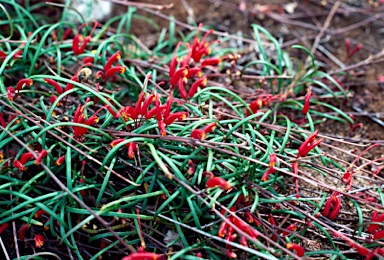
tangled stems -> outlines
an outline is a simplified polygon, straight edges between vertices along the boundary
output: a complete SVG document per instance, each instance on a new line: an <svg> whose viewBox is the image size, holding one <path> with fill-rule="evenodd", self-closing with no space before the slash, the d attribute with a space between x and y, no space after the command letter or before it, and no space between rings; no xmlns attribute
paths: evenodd
<svg viewBox="0 0 384 260"><path fill-rule="evenodd" d="M348 165L345 160L321 152L330 146L330 138L316 131L316 123L325 118L347 121L345 114L336 106L319 101L333 95L342 100L344 94L322 86L329 78L316 73L315 63L295 72L286 62L284 51L265 29L256 26L255 42L263 32L277 49L273 56L259 42L263 61L246 63L238 51L225 49L212 36L213 30L200 36L201 25L188 35L189 42L179 42L169 54L160 46L174 46L174 39L160 38L151 56L142 54L138 60L127 56L117 34L109 37L102 24L97 25L84 40L79 31L75 33L63 23L34 28L25 12L14 12L14 25L33 32L30 37L43 36L42 41L35 47L29 37L26 45L11 43L1 51L1 71L9 76L1 79L0 120L2 132L0 136L0 197L4 206L1 210L0 232L5 237L17 236L27 249L43 252L50 250L61 257L66 257L63 252L71 252L73 258L80 259L88 255L100 256L104 254L123 259L170 259L199 257L217 259L245 254L270 259L300 258L304 255L328 255L327 251L317 251L306 243L314 236L339 254L349 245L361 255L381 254L383 250L372 241L361 239L365 227L375 240L382 240L381 217L379 213L363 215L361 206L380 207L380 193L373 190L366 190L357 196L352 194L358 187L352 187L349 194L331 187L328 181L342 182L341 173L328 165L342 169ZM349 198L359 214L359 232L353 243L349 240L354 234L344 213ZM254 88L247 80L249 71L257 71L261 80ZM366 162L355 169L361 174L369 174ZM238 83L251 85L250 90L240 90L234 87ZM15 248L11 239L5 241L7 248ZM317 170L328 176L319 180ZM11 222L16 224L16 233L9 228ZM75 52L74 56L64 59L67 53ZM343 234L336 233L340 226L344 227ZM338 113L330 118L329 111ZM348 153L357 160L361 157ZM301 138L303 132L309 137ZM92 40L92 34L99 34Z"/></svg>

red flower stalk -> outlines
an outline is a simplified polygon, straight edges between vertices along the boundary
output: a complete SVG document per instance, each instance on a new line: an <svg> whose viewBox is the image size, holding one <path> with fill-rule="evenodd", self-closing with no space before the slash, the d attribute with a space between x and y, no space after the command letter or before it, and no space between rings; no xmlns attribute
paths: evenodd
<svg viewBox="0 0 384 260"><path fill-rule="evenodd" d="M310 151L320 144L323 140L323 138L319 139L320 140L315 140L318 134L318 131L316 131L306 139L301 145L298 150L298 153L297 158L306 156Z"/></svg>
<svg viewBox="0 0 384 260"><path fill-rule="evenodd" d="M78 27L78 34L76 34L72 42L72 49L74 53L76 55L84 53L85 49L87 45L91 40L91 36L95 30L98 24L96 21L95 24L92 30L89 35L84 38L79 32L81 28L85 26L87 24L83 24Z"/></svg>
<svg viewBox="0 0 384 260"><path fill-rule="evenodd" d="M287 243L286 246L287 249L294 250L299 257L305 256L304 255L305 251L304 248L297 244L291 243Z"/></svg>
<svg viewBox="0 0 384 260"><path fill-rule="evenodd" d="M63 89L59 84L59 83L52 79L46 78L43 80L48 84L54 87L58 95L61 95L63 93Z"/></svg>
<svg viewBox="0 0 384 260"><path fill-rule="evenodd" d="M228 190L232 188L232 186L229 182L224 179L220 177L213 177L208 180L206 184L206 188L210 188L219 187L219 188L224 190Z"/></svg>
<svg viewBox="0 0 384 260"><path fill-rule="evenodd" d="M164 260L167 258L163 255L142 251L138 251L136 252L129 255L121 259L124 260Z"/></svg>
<svg viewBox="0 0 384 260"><path fill-rule="evenodd" d="M38 155L38 156L35 161L35 164L38 165L41 163L42 159L48 155L48 151L46 150L42 150Z"/></svg>
<svg viewBox="0 0 384 260"><path fill-rule="evenodd" d="M128 156L131 160L132 159L134 158L134 154L137 148L137 147L136 143L132 142L130 143L128 143Z"/></svg>
<svg viewBox="0 0 384 260"><path fill-rule="evenodd" d="M62 156L58 158L55 162L56 165L59 166L63 164L64 164L65 160L65 155L62 155Z"/></svg>
<svg viewBox="0 0 384 260"><path fill-rule="evenodd" d="M10 101L12 101L16 93L15 94L15 89L12 87L7 87L7 96Z"/></svg>
<svg viewBox="0 0 384 260"><path fill-rule="evenodd" d="M306 115L309 109L309 106L312 93L312 89L310 86L307 93L305 96L304 107L303 105L302 111L303 115Z"/></svg>
<svg viewBox="0 0 384 260"><path fill-rule="evenodd" d="M174 74L175 73L178 62L177 52L179 48L182 44L182 42L179 42L176 47L174 53L174 54L171 60L169 67L169 77L172 77Z"/></svg>
<svg viewBox="0 0 384 260"><path fill-rule="evenodd" d="M41 248L44 244L44 238L41 234L37 234L39 235L36 235L34 239L35 241L35 247L37 248Z"/></svg>
<svg viewBox="0 0 384 260"><path fill-rule="evenodd" d="M0 228L0 236L9 226L9 224L7 223L5 223L1 225Z"/></svg>
<svg viewBox="0 0 384 260"><path fill-rule="evenodd" d="M25 78L20 80L19 80L16 86L16 93L17 93L22 90L23 86L29 87L30 86L33 84L33 80Z"/></svg>
<svg viewBox="0 0 384 260"><path fill-rule="evenodd" d="M165 118L164 122L166 125L170 125L171 124L175 121L177 120L181 121L187 118L188 117L188 113L186 112L176 112L172 114L171 114L166 118Z"/></svg>
<svg viewBox="0 0 384 260"><path fill-rule="evenodd" d="M172 76L170 80L170 84L173 86L177 84L179 81L179 80L184 78L188 73L188 69L185 67L183 67L175 71L174 75Z"/></svg>
<svg viewBox="0 0 384 260"><path fill-rule="evenodd" d="M297 161L293 161L291 166L292 168L292 172L297 176L298 176L298 163ZM299 181L297 177L295 177L294 176L295 184L296 194L296 198L300 198L299 187Z"/></svg>
<svg viewBox="0 0 384 260"><path fill-rule="evenodd" d="M191 97L195 96L194 95L197 91L198 87L200 87L204 88L207 84L207 77L203 77L199 79L194 82L190 88L188 92L188 96Z"/></svg>
<svg viewBox="0 0 384 260"><path fill-rule="evenodd" d="M199 129L194 129L191 133L191 138L198 139L198 140L202 140L206 138L206 134L203 130Z"/></svg>
<svg viewBox="0 0 384 260"><path fill-rule="evenodd" d="M323 216L327 217L331 220L334 220L337 216L341 208L341 201L338 192L335 191L328 200L325 205L325 207L322 213L323 215ZM332 211L331 212L331 207L333 207Z"/></svg>
<svg viewBox="0 0 384 260"><path fill-rule="evenodd" d="M372 252L372 251L357 243L353 240L339 232L335 231L334 234L335 236L343 239L348 245L354 249L362 256L366 256Z"/></svg>
<svg viewBox="0 0 384 260"><path fill-rule="evenodd" d="M206 59L201 62L201 66L203 67L210 66L216 66L222 62L222 59L220 58L208 58Z"/></svg>
<svg viewBox="0 0 384 260"><path fill-rule="evenodd" d="M121 51L118 51L115 53L109 58L104 66L104 70L105 72L109 70L112 67L113 63L114 63L121 59Z"/></svg>
<svg viewBox="0 0 384 260"><path fill-rule="evenodd" d="M106 80L112 76L117 73L120 74L121 74L125 73L126 69L126 67L122 66L117 66L110 68L107 72L106 70L105 76L105 80Z"/></svg>
<svg viewBox="0 0 384 260"><path fill-rule="evenodd" d="M352 169L354 165L357 161L359 159L363 156L362 155L371 149L379 146L380 145L376 143L376 144L371 145L364 150L364 151L359 154L349 166L344 174L342 178L342 181L347 184L347 186L346 190L349 191L352 186L352 183L354 171Z"/></svg>
<svg viewBox="0 0 384 260"><path fill-rule="evenodd" d="M25 223L24 223L21 228L20 227L19 233L18 235L20 240L23 241L25 240L25 231L29 229L30 225L29 225Z"/></svg>

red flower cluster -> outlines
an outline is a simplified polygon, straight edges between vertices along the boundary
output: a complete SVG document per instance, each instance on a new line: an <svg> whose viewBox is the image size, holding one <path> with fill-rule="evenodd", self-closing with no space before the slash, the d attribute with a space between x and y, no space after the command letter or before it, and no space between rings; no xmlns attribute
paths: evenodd
<svg viewBox="0 0 384 260"><path fill-rule="evenodd" d="M337 216L341 208L341 201L339 193L335 191L328 200L325 205L325 207L322 213L323 216L327 217L331 220L334 220ZM332 206L332 211L331 209Z"/></svg>
<svg viewBox="0 0 384 260"><path fill-rule="evenodd" d="M27 152L23 154L22 154L20 158L20 160L15 159L13 162L14 167L21 171L25 171L27 169L25 166L25 165L30 159L34 159L35 158L33 154L31 152ZM42 159L48 155L48 151L46 150L42 150L41 152L35 151L38 155L35 161L35 164L38 165L41 163Z"/></svg>
<svg viewBox="0 0 384 260"><path fill-rule="evenodd" d="M85 120L86 116L84 113L84 110L87 104L90 100L89 98L88 98L83 106L80 103L74 113L73 122L90 126L95 124L98 123L98 117L96 116L98 112L97 110L94 115ZM73 126L74 133L74 137L76 138L80 138L81 137L87 133L88 129L83 127L77 126Z"/></svg>
<svg viewBox="0 0 384 260"><path fill-rule="evenodd" d="M19 80L15 88L11 86L7 88L7 95L9 100L12 101L15 97L19 95L19 93L23 88L24 86L27 87L31 86L33 83L34 82L30 79L26 78Z"/></svg>
<svg viewBox="0 0 384 260"><path fill-rule="evenodd" d="M177 120L181 121L188 117L188 112L179 112L171 113L172 103L173 105L173 99L172 95L169 96L166 105L161 105L159 96L156 94L151 94L146 96L146 92L141 92L139 96L135 106L127 106L122 108L116 113L108 106L106 107L111 114L116 118L122 116L125 121L132 120L136 121L142 119L147 120L154 117L157 119L159 131L162 136L166 136L166 126L171 124ZM155 105L151 109L150 108L151 105Z"/></svg>
<svg viewBox="0 0 384 260"><path fill-rule="evenodd" d="M125 73L126 69L126 67L122 66L111 66L116 62L118 62L121 58L121 53L122 52L118 51L115 53L109 58L104 66L103 71L100 71L96 72L96 79L101 80L102 80L105 82L116 73L121 74Z"/></svg>
<svg viewBox="0 0 384 260"><path fill-rule="evenodd" d="M228 217L227 216L226 221L223 221L219 228L218 232L218 236L221 237L225 237L226 240L232 242L237 238L237 234L235 233L234 232L234 228L228 223L232 223L238 228L247 234L253 239L255 240L259 237L259 232L240 218L234 215L232 215ZM231 245L226 244L227 254L228 257L232 258L236 258L238 256L231 250L233 249ZM246 237L242 236L239 239L239 243L244 246L248 247L248 242ZM236 211L236 207L232 207L231 210L232 212Z"/></svg>
<svg viewBox="0 0 384 260"><path fill-rule="evenodd" d="M204 88L207 84L207 77L203 73L202 69L209 66L214 68L222 62L222 58L207 58L202 61L202 57L210 55L211 51L210 46L220 40L218 40L208 43L206 38L214 31L208 30L201 40L199 37L199 32L203 24L200 24L197 31L192 45L186 44L188 52L185 56L181 58L177 56L177 52L182 43L179 42L175 50L174 55L169 64L170 70L169 68L170 83L173 87L177 85L180 95L183 99L192 98L195 94L199 87ZM190 85L188 93L185 88L186 84L188 84L189 79L193 79L194 83Z"/></svg>
<svg viewBox="0 0 384 260"><path fill-rule="evenodd" d="M78 32L75 36L72 42L72 49L74 53L76 55L84 53L85 49L87 45L91 40L91 37L93 33L98 25L98 22L95 22L94 26L92 30L89 35L84 38L83 35L80 34L80 30L85 26L86 26L86 23L83 24L78 27Z"/></svg>

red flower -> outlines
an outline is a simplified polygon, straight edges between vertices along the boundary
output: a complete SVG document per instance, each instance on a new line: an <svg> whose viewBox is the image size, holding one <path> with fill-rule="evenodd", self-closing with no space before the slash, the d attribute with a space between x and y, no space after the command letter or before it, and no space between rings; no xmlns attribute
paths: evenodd
<svg viewBox="0 0 384 260"><path fill-rule="evenodd" d="M173 75L170 80L170 84L173 86L177 84L175 83L178 83L180 79L183 79L188 73L188 69L185 67L181 67L183 68L178 69Z"/></svg>
<svg viewBox="0 0 384 260"><path fill-rule="evenodd" d="M62 165L65 161L65 156L67 155L64 155L60 157L55 161L56 166L57 165L58 166Z"/></svg>
<svg viewBox="0 0 384 260"><path fill-rule="evenodd" d="M203 67L210 66L216 66L222 62L222 59L220 58L208 58L206 59L201 62L201 66Z"/></svg>
<svg viewBox="0 0 384 260"><path fill-rule="evenodd" d="M73 120L74 123L84 124L90 126L95 124L98 122L98 118L96 115L97 112L86 120L85 119L85 114L83 113L85 105L83 106L82 106L79 104L75 112ZM77 126L73 126L74 133L74 137L78 138L86 134L88 130L88 129L83 127ZM86 102L86 103L89 102L89 98Z"/></svg>
<svg viewBox="0 0 384 260"><path fill-rule="evenodd" d="M134 153L137 148L137 147L136 143L132 142L130 143L128 143L128 157L131 159L135 158L134 157Z"/></svg>
<svg viewBox="0 0 384 260"><path fill-rule="evenodd" d="M273 167L269 168L268 167L268 171L267 169L262 176L261 180L264 182L268 180L269 179L269 175L272 174L274 174L276 171L277 170Z"/></svg>
<svg viewBox="0 0 384 260"><path fill-rule="evenodd" d="M318 131L316 131L305 140L301 145L298 150L298 153L297 158L306 156L310 151L320 144L323 140L323 138L319 139L320 140L315 140L318 134Z"/></svg>
<svg viewBox="0 0 384 260"><path fill-rule="evenodd" d="M106 71L104 79L106 80L112 76L117 73L121 74L125 73L126 69L126 67L122 66L116 66L111 68L107 71Z"/></svg>
<svg viewBox="0 0 384 260"><path fill-rule="evenodd" d="M165 117L164 123L167 125L169 125L173 123L174 121L179 120L179 121L183 120L187 118L188 114L187 112L176 112L172 114L170 114L166 119Z"/></svg>
<svg viewBox="0 0 384 260"><path fill-rule="evenodd" d="M188 95L190 98L193 97L196 92L198 87L200 87L204 88L207 84L207 77L203 77L199 79L194 82L190 88L188 92Z"/></svg>
<svg viewBox="0 0 384 260"><path fill-rule="evenodd" d="M325 207L322 213L323 215L323 216L327 217L331 220L334 220L337 216L341 208L341 201L338 192L335 191L328 200L325 205ZM331 212L331 207L333 207L332 211Z"/></svg>
<svg viewBox="0 0 384 260"><path fill-rule="evenodd" d="M19 80L16 86L16 93L17 93L22 90L23 86L28 87L32 85L33 84L33 80L25 78L26 79L23 79Z"/></svg>
<svg viewBox="0 0 384 260"><path fill-rule="evenodd" d="M12 87L7 87L7 96L10 101L12 101L16 93L15 94L15 89Z"/></svg>
<svg viewBox="0 0 384 260"><path fill-rule="evenodd" d="M35 218L39 218L43 215L48 215L46 211L42 210L38 210L35 214L34 216Z"/></svg>
<svg viewBox="0 0 384 260"><path fill-rule="evenodd" d="M208 188L219 187L219 188L224 190L228 190L232 188L232 186L229 182L224 179L220 177L213 177L208 180L206 184L206 188Z"/></svg>
<svg viewBox="0 0 384 260"><path fill-rule="evenodd" d="M52 86L56 89L57 94L60 95L63 93L63 89L59 84L59 83L52 79L46 78L43 80L48 84Z"/></svg>
<svg viewBox="0 0 384 260"><path fill-rule="evenodd" d="M118 51L115 53L109 58L104 66L104 70L105 72L109 70L112 67L113 63L114 63L121 59L121 51Z"/></svg>
<svg viewBox="0 0 384 260"><path fill-rule="evenodd" d="M86 25L87 24L83 24L78 27L78 33L74 38L72 44L72 49L74 53L76 55L84 53L85 49L87 45L91 40L91 36L95 30L98 24L96 21L95 24L92 30L88 36L84 38L81 34L79 34L80 29Z"/></svg>
<svg viewBox="0 0 384 260"><path fill-rule="evenodd" d="M42 159L48 155L48 151L46 150L42 150L38 155L35 161L35 164L38 165L41 163Z"/></svg>
<svg viewBox="0 0 384 260"><path fill-rule="evenodd" d="M206 133L202 130L198 129L194 129L191 133L190 137L191 135L191 139L192 138L196 139L201 140L205 139L206 135Z"/></svg>
<svg viewBox="0 0 384 260"><path fill-rule="evenodd" d="M37 234L39 235L36 235L34 239L35 241L35 247L37 248L41 248L44 244L44 238L41 234Z"/></svg>
<svg viewBox="0 0 384 260"><path fill-rule="evenodd" d="M287 249L291 249L295 251L298 256L300 257L304 256L305 251L304 248L297 244L291 243L287 243L286 246Z"/></svg>

